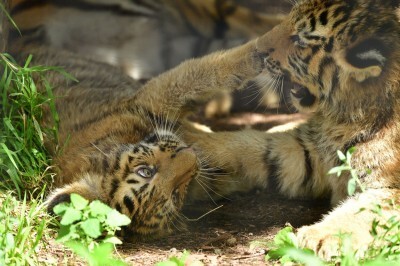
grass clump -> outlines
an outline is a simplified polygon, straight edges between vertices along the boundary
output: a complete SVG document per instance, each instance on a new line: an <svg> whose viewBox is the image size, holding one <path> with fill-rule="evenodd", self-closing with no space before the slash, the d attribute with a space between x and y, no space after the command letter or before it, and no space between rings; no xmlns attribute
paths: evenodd
<svg viewBox="0 0 400 266"><path fill-rule="evenodd" d="M58 117L55 110L54 101L50 85L45 78L46 71L56 71L68 77L70 76L60 68L54 67L30 66L31 56L27 58L26 62L23 66L19 66L8 54L0 54L0 68L3 73L0 80L0 115L1 119L0 134L0 189L16 191L18 197L22 199L24 195L24 191L29 191L29 196L39 196L42 190L37 190L37 188L43 188L52 180L51 165L51 160L45 148L44 143L45 138L57 140L57 133ZM52 128L42 128L39 123L44 117L44 108L51 110L51 118L54 122ZM38 90L38 82L43 89Z"/></svg>
<svg viewBox="0 0 400 266"><path fill-rule="evenodd" d="M41 241L49 222L51 220L45 212L40 200L32 200L27 202L26 198L21 201L16 198L10 193L0 194L0 265L38 265L37 252L45 248L43 241Z"/></svg>
<svg viewBox="0 0 400 266"><path fill-rule="evenodd" d="M43 199L47 188L52 179L53 175L50 170L51 166L51 160L44 146L45 137L56 139L58 118L56 114L51 87L45 78L45 72L54 71L67 75L62 69L54 67L29 66L32 58L30 55L23 66L18 65L9 54L0 53L0 69L1 73L0 84L0 265L37 265L39 260L38 253L45 253L46 248L44 239L53 232L47 226L54 220L46 213L43 203ZM51 118L55 122L53 128L42 128L39 123L44 117L43 108L49 108L52 112Z"/></svg>
<svg viewBox="0 0 400 266"><path fill-rule="evenodd" d="M52 180L53 176L50 156L45 147L45 141L57 140L58 118L55 107L51 84L46 80L46 72L55 71L67 77L72 78L59 67L30 66L32 56L28 57L24 65L20 66L7 54L0 54L0 68L3 72L0 81L0 191L0 265L35 265L39 263L38 253L45 250L44 239L53 232L48 227L49 222L55 222L46 212L43 202L44 195ZM122 261L114 259L111 255L114 249L114 244L121 243L114 235L120 226L128 224L130 220L109 207L97 201L91 203L77 195L72 195L70 204L65 203L57 206L54 211L62 216L61 225L58 240L70 248L77 254L87 260L90 265L125 265ZM42 127L41 123L45 117L50 127ZM50 110L50 116L44 113L45 109ZM94 239L104 236L102 240L98 242Z"/></svg>

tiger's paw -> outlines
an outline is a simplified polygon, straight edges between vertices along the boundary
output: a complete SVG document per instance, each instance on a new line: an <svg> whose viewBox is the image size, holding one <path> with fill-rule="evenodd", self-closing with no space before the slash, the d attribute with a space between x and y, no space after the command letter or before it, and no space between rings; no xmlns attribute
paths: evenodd
<svg viewBox="0 0 400 266"><path fill-rule="evenodd" d="M371 237L368 231L364 234L361 232L340 229L340 225L321 222L310 226L304 226L297 230L297 238L300 247L308 248L314 251L316 255L326 260L331 260L340 255L341 250L348 249L349 244L355 253L356 257L362 257L366 250L371 240Z"/></svg>

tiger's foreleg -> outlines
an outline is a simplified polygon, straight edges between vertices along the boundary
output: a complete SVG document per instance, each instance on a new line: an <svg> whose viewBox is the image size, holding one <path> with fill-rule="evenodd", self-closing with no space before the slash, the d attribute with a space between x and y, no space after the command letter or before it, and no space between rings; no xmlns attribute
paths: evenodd
<svg viewBox="0 0 400 266"><path fill-rule="evenodd" d="M127 101L127 105L133 105L138 102L151 113L163 115L173 114L182 117L188 112L195 110L198 103L205 103L220 93L221 90L234 91L232 90L243 88L248 81L260 74L263 69L263 55L259 54L255 47L254 41L232 49L214 53L201 58L189 60L184 62L175 68L151 80L145 85L141 89L133 99Z"/></svg>
<svg viewBox="0 0 400 266"><path fill-rule="evenodd" d="M327 171L318 158L312 143L302 140L301 130L296 129L283 132L268 133L254 130L246 130L235 132L223 132L207 133L185 128L183 132L186 141L193 144L207 165L221 169L224 174L215 175L213 182L208 181L208 186L224 197L236 192L244 192L256 188L274 187L288 197L316 197L329 194L329 185L325 180ZM194 183L193 191L201 191L193 194L198 198L204 188Z"/></svg>

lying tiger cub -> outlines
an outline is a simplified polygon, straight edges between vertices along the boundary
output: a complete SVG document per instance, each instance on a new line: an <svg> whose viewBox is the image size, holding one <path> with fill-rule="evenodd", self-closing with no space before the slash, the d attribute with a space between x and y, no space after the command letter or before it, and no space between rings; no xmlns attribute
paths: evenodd
<svg viewBox="0 0 400 266"><path fill-rule="evenodd" d="M59 118L59 136L60 152L54 154L54 161L59 170L54 185L59 188L53 191L47 201L50 212L57 203L69 201L71 193L77 193L90 200L100 200L130 217L132 221L124 234L160 236L171 232L171 226L179 222L179 212L183 204L188 185L192 179L196 178L202 167L199 158L189 144L182 140L180 127L186 114L196 107L195 103L208 100L219 92L217 88L234 90L246 82L246 77L255 77L262 70L262 59L255 50L254 42L226 52L219 52L197 60L190 60L154 79L142 86L112 66L82 58L69 52L34 46L24 46L17 56L24 59L29 54L33 54L32 64L62 66L80 82L68 81L63 76L53 73L48 73L47 78L54 88L55 103ZM52 117L49 110L44 120L44 125L52 125ZM51 141L47 141L48 149L55 151L57 147Z"/></svg>

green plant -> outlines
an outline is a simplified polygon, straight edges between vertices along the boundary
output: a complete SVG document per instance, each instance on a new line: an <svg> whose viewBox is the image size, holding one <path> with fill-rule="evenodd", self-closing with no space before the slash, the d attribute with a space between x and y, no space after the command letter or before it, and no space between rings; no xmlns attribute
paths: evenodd
<svg viewBox="0 0 400 266"><path fill-rule="evenodd" d="M11 193L0 194L0 265L37 265L37 252L42 249L45 249L41 240L44 234L48 224L52 220L43 210L43 206L40 200L32 200L28 203L25 198L21 201L17 200Z"/></svg>
<svg viewBox="0 0 400 266"><path fill-rule="evenodd" d="M316 256L312 250L303 248L299 248L297 239L294 233L292 227L285 227L276 234L272 243L267 243L267 247L270 249L266 256L266 260L279 260L279 262L283 264L295 262L302 263L306 265L311 265L315 266L324 265L324 263Z"/></svg>
<svg viewBox="0 0 400 266"><path fill-rule="evenodd" d="M339 158L342 161L342 165L333 168L327 173L330 174L337 174L338 178L342 173L344 171L349 171L350 173L351 178L349 179L348 184L347 191L348 189L348 195L352 196L355 192L358 184L359 188L360 186L361 191L364 191L364 187L361 182L358 176L357 171L357 170L352 167L351 163L351 159L352 155L355 151L355 147L353 147L348 150L347 149L346 155L338 149L337 153Z"/></svg>
<svg viewBox="0 0 400 266"><path fill-rule="evenodd" d="M376 214L381 219L375 218L372 224L372 227L370 232L374 239L369 248L367 252L367 258L377 258L384 261L395 261L400 262L400 218L395 215L387 219L383 219L382 208L391 208L395 210L400 211L400 207L393 202L388 202L386 206L377 205L373 206L370 210L363 210L366 211L370 211Z"/></svg>
<svg viewBox="0 0 400 266"><path fill-rule="evenodd" d="M130 224L130 219L124 215L104 204L99 201L90 202L77 194L71 194L71 203L64 202L55 206L53 210L56 214L61 216L60 228L57 240L69 247L77 254L88 261L89 265L106 265L112 263L120 263L117 265L124 265L123 262L112 258L112 252L114 245L123 243L114 235L116 231L122 229L119 227Z"/></svg>

